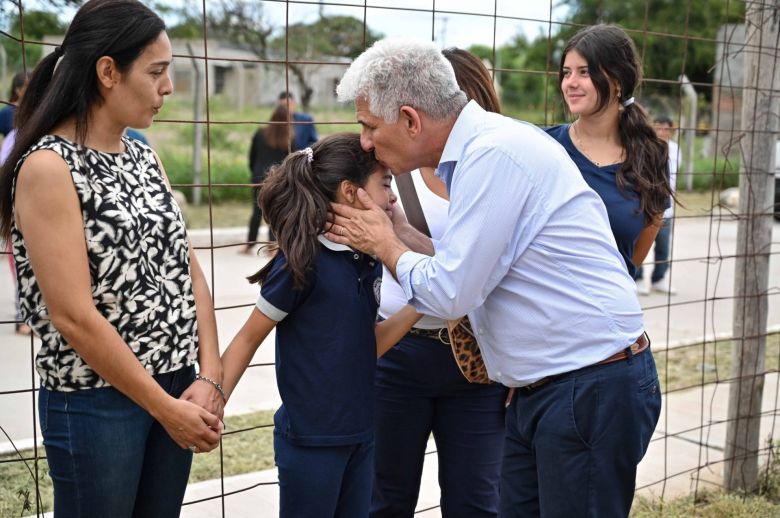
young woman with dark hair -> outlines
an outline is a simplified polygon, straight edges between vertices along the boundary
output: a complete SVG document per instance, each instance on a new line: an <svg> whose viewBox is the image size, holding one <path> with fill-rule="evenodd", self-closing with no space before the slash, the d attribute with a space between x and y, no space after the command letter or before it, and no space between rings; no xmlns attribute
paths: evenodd
<svg viewBox="0 0 780 518"><path fill-rule="evenodd" d="M290 126L289 112L286 106L279 104L272 114L269 123L264 127L257 130L254 134L249 153L249 165L251 172L251 180L253 184L259 184L263 182L270 167L281 162L290 151L295 151L293 144L293 136ZM247 244L241 249L241 253L250 253L256 242L259 230L262 214L258 200L259 192L259 186L255 190L252 216L250 218ZM269 229L269 241L275 241L273 233Z"/></svg>
<svg viewBox="0 0 780 518"><path fill-rule="evenodd" d="M210 451L219 444L223 401L215 320L208 285L189 244L181 212L172 195L162 165L151 148L123 135L127 127L147 128L172 90L169 69L173 54L162 19L137 0L90 0L78 10L61 44L36 66L17 114L19 131L9 159L2 167L0 182L0 232L13 243L23 317L42 340L35 364L41 379L38 410L54 491L54 517L178 517L194 452Z"/></svg>
<svg viewBox="0 0 780 518"><path fill-rule="evenodd" d="M441 494L441 510L443 518L466 517L496 517L498 512L501 458L503 447L506 388L499 384L472 384L461 374L450 347L446 320L426 315L390 350L377 363L376 390L376 448L371 517L412 517L417 504L427 444L432 433L436 444ZM500 105L490 73L478 57L463 49L449 48L441 51L452 66L459 86L466 96L490 112L500 112ZM448 222L449 201L446 187L431 168L422 168L410 174L433 239L441 239ZM406 304L406 295L386 268L383 274L380 316L387 317Z"/></svg>
<svg viewBox="0 0 780 518"><path fill-rule="evenodd" d="M577 117L574 123L551 127L546 131L563 145L589 185L600 195L605 205L618 248L625 261L629 273L632 277L647 254L660 227L664 210L670 205L672 194L669 183L667 146L656 135L644 111L635 101L635 91L642 79L642 67L633 42L621 28L603 24L583 28L567 42L560 61L559 82L567 110Z"/></svg>
<svg viewBox="0 0 780 518"><path fill-rule="evenodd" d="M373 390L376 359L400 339L420 316L408 305L380 324L375 324L380 290L381 264L374 258L325 239L330 202L358 205L357 190L362 187L390 216L395 198L390 187L391 175L370 152L362 151L359 134L334 134L320 140L313 146L289 155L281 165L272 168L261 189L259 204L277 238L279 247L270 262L248 280L262 284L257 305L224 354L225 390L229 397L262 341L276 327L276 379L283 403L274 418L274 447L280 487L280 516L367 516L370 502L373 458Z"/></svg>

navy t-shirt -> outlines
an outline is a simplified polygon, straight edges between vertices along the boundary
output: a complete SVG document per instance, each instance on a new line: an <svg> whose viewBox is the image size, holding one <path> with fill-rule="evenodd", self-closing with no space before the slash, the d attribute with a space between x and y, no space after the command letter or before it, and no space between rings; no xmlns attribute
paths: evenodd
<svg viewBox="0 0 780 518"><path fill-rule="evenodd" d="M271 319L278 321L276 328L276 367L277 383L283 403L274 417L275 430L293 443L306 446L346 445L364 442L373 438L374 377L376 364L375 326L381 282L381 263L372 257L321 238L320 250L309 273L303 290L293 289L293 277L280 250L273 260L271 272L263 283L257 305L258 309Z"/></svg>
<svg viewBox="0 0 780 518"><path fill-rule="evenodd" d="M646 225L644 213L640 211L640 203L639 196L629 185L622 190L617 186L616 174L622 164L613 164L601 167L597 166L576 148L569 135L569 124L550 127L544 130L563 146L580 171L587 184L600 196L606 207L611 228L618 250L624 259L629 275L633 278L637 269L632 260L637 239Z"/></svg>

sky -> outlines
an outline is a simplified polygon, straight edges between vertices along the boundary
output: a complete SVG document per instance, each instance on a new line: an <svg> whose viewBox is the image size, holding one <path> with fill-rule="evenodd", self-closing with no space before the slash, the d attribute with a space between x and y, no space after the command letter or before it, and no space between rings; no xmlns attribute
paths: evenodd
<svg viewBox="0 0 780 518"><path fill-rule="evenodd" d="M556 7L551 9L551 0L365 0L365 7L363 0L321 0L324 14L349 15L361 19L365 17L368 27L387 36L396 36L432 38L443 47L450 46L467 47L473 44L494 45L494 31L497 47L507 42L520 33L531 39L548 32L550 17L553 21L562 19L566 12L566 8ZM316 20L321 6L315 1L306 3L263 1L264 10L269 21L278 26L283 26L288 8L291 23L299 21L312 22ZM498 15L494 26L494 14ZM430 12L435 8L435 16Z"/></svg>
<svg viewBox="0 0 780 518"><path fill-rule="evenodd" d="M473 44L494 45L494 32L497 46L504 44L520 33L531 39L548 32L550 17L554 21L563 19L567 8L550 6L560 0L293 0L287 1L267 0L255 0L262 4L265 18L272 26L283 27L288 16L290 23L316 21L321 7L325 15L348 15L361 19L365 18L369 28L388 36L400 36L433 39L442 47L455 46L466 48ZM25 9L41 8L41 0L22 0ZM61 13L62 21L69 22L75 11L69 8ZM187 0L162 0L167 4L176 6ZM189 0L190 5L201 5L203 0ZM216 4L217 0L206 0L206 9L211 4ZM165 19L168 24L176 23L174 19ZM431 14L435 6L436 15ZM494 23L494 13L497 17Z"/></svg>

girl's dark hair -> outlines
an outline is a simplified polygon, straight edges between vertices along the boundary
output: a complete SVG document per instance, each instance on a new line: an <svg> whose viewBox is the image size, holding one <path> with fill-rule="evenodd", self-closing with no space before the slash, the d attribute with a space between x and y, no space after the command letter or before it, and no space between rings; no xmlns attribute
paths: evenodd
<svg viewBox="0 0 780 518"><path fill-rule="evenodd" d="M335 201L337 191L343 181L349 181L360 187L364 187L368 179L380 166L373 153L364 151L360 143L360 135L356 133L338 133L323 138L311 147L313 158L310 162L306 150L298 151L287 156L282 163L271 168L267 177L261 185L258 200L262 212L272 231L276 235L278 247L284 254L293 276L295 289L302 289L305 285L306 273L311 266L320 248L318 237L326 228L330 202ZM251 283L263 282L269 273L273 262L273 260L248 279Z"/></svg>
<svg viewBox="0 0 780 518"><path fill-rule="evenodd" d="M501 111L499 99L494 87L492 76L481 60L473 54L463 49L453 47L442 50L442 54L448 59L454 70L457 83L469 100L475 100L481 107L490 112L500 113Z"/></svg>
<svg viewBox="0 0 780 518"><path fill-rule="evenodd" d="M269 124L263 129L266 142L271 148L286 151L290 149L293 136L290 123L288 110L286 106L282 105L278 105L272 114L270 120L274 124Z"/></svg>
<svg viewBox="0 0 780 518"><path fill-rule="evenodd" d="M88 119L91 109L102 101L95 72L97 60L104 56L112 57L120 73L129 70L136 59L148 45L154 42L165 29L163 20L138 0L89 0L76 13L60 46L41 60L33 71L24 96L16 113L17 134L15 144L8 158L0 170L0 236L9 237L13 210L11 189L17 173L17 162L31 146L66 119L74 118L77 143L84 144L88 131Z"/></svg>
<svg viewBox="0 0 780 518"><path fill-rule="evenodd" d="M28 70L18 72L13 76L10 89L9 98L10 103L14 103L19 100L19 96L17 91L25 85L29 79L31 74Z"/></svg>
<svg viewBox="0 0 780 518"><path fill-rule="evenodd" d="M633 189L638 193L640 201L640 211L644 213L646 221L649 222L662 213L673 194L669 184L668 149L667 144L657 137L644 110L636 102L624 107L622 103L631 98L642 79L642 66L633 41L620 27L601 24L584 28L576 33L567 43L562 53L559 70L559 88L564 78L563 65L567 54L574 49L587 61L589 76L598 94L598 111L604 110L612 100L612 84L616 84L618 91L618 101L621 105L618 126L619 137L625 152L624 160L616 175L618 187L622 190Z"/></svg>

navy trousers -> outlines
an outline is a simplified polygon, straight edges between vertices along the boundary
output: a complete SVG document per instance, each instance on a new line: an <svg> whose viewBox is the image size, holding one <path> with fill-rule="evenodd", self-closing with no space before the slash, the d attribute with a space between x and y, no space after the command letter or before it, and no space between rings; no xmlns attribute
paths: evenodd
<svg viewBox="0 0 780 518"><path fill-rule="evenodd" d="M532 390L518 389L507 411L506 438L501 478L500 518L540 517L583 518L590 517L607 518L628 516L634 496L636 469L646 450L660 415L661 401L660 387L652 352L648 349L634 357L609 364L591 366L556 377L553 381Z"/></svg>
<svg viewBox="0 0 780 518"><path fill-rule="evenodd" d="M274 448L280 487L280 518L343 518L364 517L368 515L371 492L371 475L373 467L373 440L353 445L335 446L302 446L294 444L280 434L274 433Z"/></svg>
<svg viewBox="0 0 780 518"><path fill-rule="evenodd" d="M376 443L375 468L371 512L373 518L412 517L417 503L426 445L432 432L436 442L441 492L441 511L444 518L461 517L476 518L497 516L498 488L504 432L504 405L507 389L500 385L470 384L459 371L449 346L433 339L407 334L398 345L389 351L378 361L376 383L375 439Z"/></svg>

